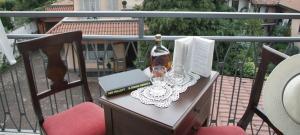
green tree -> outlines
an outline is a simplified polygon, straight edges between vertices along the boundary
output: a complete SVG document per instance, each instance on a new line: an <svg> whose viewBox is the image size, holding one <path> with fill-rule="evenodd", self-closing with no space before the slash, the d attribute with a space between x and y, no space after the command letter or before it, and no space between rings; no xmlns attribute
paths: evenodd
<svg viewBox="0 0 300 135"><path fill-rule="evenodd" d="M13 11L21 11L28 10L26 11L35 10L43 10L43 7L55 1L56 0L2 0L2 1L0 0L0 10ZM29 18L19 17L15 18L15 22L13 23L9 17L0 17L4 26L5 26L6 30L11 30L15 27L13 26L22 26L22 25L30 20Z"/></svg>
<svg viewBox="0 0 300 135"><path fill-rule="evenodd" d="M7 0L5 1L1 1L0 4L0 11L3 10L1 11L6 10L14 10L15 1L11 0ZM0 17L1 20L7 31L8 30L13 29L14 26L13 25L9 17Z"/></svg>
<svg viewBox="0 0 300 135"><path fill-rule="evenodd" d="M299 53L299 49L292 44L294 43L277 42L279 43L275 43L271 46L275 49L285 53L289 55L299 54L297 53ZM271 33L272 36L291 36L291 27L289 23L287 24L283 24L281 21L279 24L275 25L275 26Z"/></svg>
<svg viewBox="0 0 300 135"><path fill-rule="evenodd" d="M246 20L224 19L202 19L180 18L148 18L144 21L149 29L149 31L145 34L149 34L153 35L159 33L163 35L181 35L210 36L214 35L229 36L256 35L262 35L263 33L261 25L262 21L260 20ZM139 10L150 11L202 11L225 12L230 12L234 10L228 6L224 0L164 0L160 1L156 0L144 0L142 7L138 7ZM253 45L242 43L231 43L217 42L216 48L218 51L218 58L214 57L219 61L226 60L225 71L226 74L234 74L233 64L238 62L238 60L243 59L248 60L243 64L247 66L245 69L247 74L251 74L250 72L255 71L251 69L253 64L249 63L253 59L251 53L248 53L249 47ZM151 49L153 43L149 42L142 42L140 48L141 54L145 54L147 50ZM140 55L138 59L145 63L142 64L136 61L136 65L140 68L144 68L148 63L147 59L148 55ZM162 42L166 45L173 44L173 42ZM228 53L227 49L230 49L230 53ZM170 50L172 51L172 47ZM215 66L218 64L214 64Z"/></svg>

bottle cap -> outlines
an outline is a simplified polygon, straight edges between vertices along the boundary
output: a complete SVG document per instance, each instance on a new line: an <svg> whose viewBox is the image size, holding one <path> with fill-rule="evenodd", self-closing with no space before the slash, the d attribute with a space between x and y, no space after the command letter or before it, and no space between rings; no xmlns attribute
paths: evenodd
<svg viewBox="0 0 300 135"><path fill-rule="evenodd" d="M155 41L160 42L161 40L161 34L156 34L155 37Z"/></svg>

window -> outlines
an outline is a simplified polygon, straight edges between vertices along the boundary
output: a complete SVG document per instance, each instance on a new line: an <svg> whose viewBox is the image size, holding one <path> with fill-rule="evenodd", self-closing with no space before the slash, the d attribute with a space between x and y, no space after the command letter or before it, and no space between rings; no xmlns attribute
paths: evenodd
<svg viewBox="0 0 300 135"><path fill-rule="evenodd" d="M239 0L232 0L232 8L236 9L234 10L237 11L238 11L239 4Z"/></svg>
<svg viewBox="0 0 300 135"><path fill-rule="evenodd" d="M98 59L102 58L103 59L105 58L110 59L114 57L113 48L112 49L111 45L105 44L86 44L88 45L84 45L83 50L83 54L86 60L96 60L98 56ZM105 46L107 48L106 55L105 52Z"/></svg>
<svg viewBox="0 0 300 135"><path fill-rule="evenodd" d="M113 10L111 11L117 10L118 5L116 4L118 4L117 1L118 0L109 0L109 4L110 10Z"/></svg>
<svg viewBox="0 0 300 135"><path fill-rule="evenodd" d="M80 11L96 11L100 10L100 0L79 0L79 5L80 3L79 7Z"/></svg>

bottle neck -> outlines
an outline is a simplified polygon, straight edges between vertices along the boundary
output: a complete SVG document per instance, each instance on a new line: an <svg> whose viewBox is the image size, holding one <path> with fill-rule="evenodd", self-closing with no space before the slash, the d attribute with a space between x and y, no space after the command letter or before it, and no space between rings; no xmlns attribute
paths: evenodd
<svg viewBox="0 0 300 135"><path fill-rule="evenodd" d="M157 46L161 46L161 44L162 46L161 41L156 41L155 45Z"/></svg>

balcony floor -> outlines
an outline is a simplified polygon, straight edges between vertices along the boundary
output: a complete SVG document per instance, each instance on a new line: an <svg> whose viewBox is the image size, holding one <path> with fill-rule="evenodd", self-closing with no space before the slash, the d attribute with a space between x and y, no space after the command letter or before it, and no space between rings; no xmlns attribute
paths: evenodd
<svg viewBox="0 0 300 135"><path fill-rule="evenodd" d="M236 124L241 117L245 110L248 103L250 92L252 85L252 79L244 78L241 79L237 77L223 76L223 81L220 75L216 84L216 88L214 102L214 108L212 113L213 119L217 122L210 125L212 126L231 125ZM19 63L14 67L12 68L12 72L8 71L3 74L3 82L8 99L8 104L11 111L11 115L14 120L19 124L20 113L17 107L16 96L15 96L18 91L14 89L13 84L14 83L11 78L11 73L18 76L18 81L21 87L19 92L23 94L24 107L26 110L26 114L34 128L35 116L32 109L32 104L31 106L29 91L27 82L23 63ZM45 76L40 58L34 57L34 65L39 66L35 69L37 84L40 85L38 88L44 88L47 86ZM96 99L100 94L99 88L97 84L98 83L96 78L89 78L89 87L91 91L93 98ZM260 118L254 117L252 124L254 135L260 127L261 123ZM57 95L57 103L60 108L57 110L61 111L62 108L66 108L65 102L63 103L65 96L61 96ZM73 96L75 104L81 101L81 94L80 90L79 92L74 92ZM25 133L1 132L0 131L0 135L29 135L31 134ZM30 127L26 121L23 116L22 123L22 131L30 129ZM258 134L269 134L268 127L265 125L263 125ZM6 122L7 122L6 129L14 129L15 127L11 123L11 119L7 117ZM51 107L43 107L44 112L51 115ZM70 75L71 80L77 79L78 75L71 72ZM1 126L4 118L1 114L0 119L0 124ZM252 130L247 130L247 134L252 134ZM220 101L218 104L219 94L221 96ZM4 113L2 109L0 109L0 114ZM1 87L0 92L3 94ZM49 104L49 100L45 102ZM17 94L19 99L21 97ZM221 93L219 92L221 87ZM228 121L232 121L229 124Z"/></svg>

